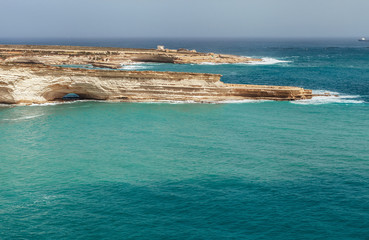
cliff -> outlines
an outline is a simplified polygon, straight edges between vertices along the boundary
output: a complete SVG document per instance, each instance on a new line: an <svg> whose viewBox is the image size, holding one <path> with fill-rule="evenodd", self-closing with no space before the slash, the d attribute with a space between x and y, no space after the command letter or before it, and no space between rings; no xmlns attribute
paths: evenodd
<svg viewBox="0 0 369 240"><path fill-rule="evenodd" d="M24 62L22 63L0 63L0 103L23 104L42 103L59 100L68 93L76 93L83 99L95 99L100 100L141 102L150 101L184 101L207 102L216 102L232 100L254 99L285 100L307 99L312 97L312 91L296 87L249 85L227 84L220 81L221 75L214 74L138 71L126 71L98 70L67 68L47 66L42 64Z"/></svg>
<svg viewBox="0 0 369 240"><path fill-rule="evenodd" d="M80 64L91 64L104 62L114 64L118 64L134 62L153 62L166 63L185 64L216 63L239 63L261 61L261 59L257 59L233 55L210 53L204 53L182 49L176 50L159 48L161 49L144 49L122 48L94 47L59 46L16 45L0 45L0 62L18 62L25 59L29 61L35 61L43 63L47 65Z"/></svg>

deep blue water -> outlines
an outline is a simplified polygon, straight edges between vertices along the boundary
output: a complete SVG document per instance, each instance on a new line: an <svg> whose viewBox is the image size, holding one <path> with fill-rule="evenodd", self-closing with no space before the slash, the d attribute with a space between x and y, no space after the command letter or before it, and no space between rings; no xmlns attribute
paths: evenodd
<svg viewBox="0 0 369 240"><path fill-rule="evenodd" d="M58 44L155 48L159 43L171 48L185 48L222 53L226 53L265 58L265 65L228 64L224 65L195 65L139 64L125 69L221 73L225 82L300 86L322 92L337 92L340 97L322 97L307 101L289 102L255 101L227 104L153 104L82 102L57 105L43 105L15 107L0 106L0 239L369 239L369 44L352 39L333 39L285 40L281 39L193 40L128 39L92 40L30 39L24 40L8 39L0 43Z"/></svg>

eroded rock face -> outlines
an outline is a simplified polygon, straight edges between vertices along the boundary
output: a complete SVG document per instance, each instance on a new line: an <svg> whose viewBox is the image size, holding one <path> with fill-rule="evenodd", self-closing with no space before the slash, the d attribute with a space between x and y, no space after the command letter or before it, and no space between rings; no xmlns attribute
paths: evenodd
<svg viewBox="0 0 369 240"><path fill-rule="evenodd" d="M158 62L182 64L187 63L237 63L261 60L231 55L208 53L200 53L183 49L175 50L160 48L158 50L148 49L103 48L95 47L51 46L10 45L0 45L0 103L20 103L24 104L43 103L60 99L68 93L74 93L85 99L92 99L118 101L174 101L216 102L228 100L257 99L286 100L306 99L312 97L311 90L294 87L266 86L227 84L220 81L221 75L212 74L138 71L117 71L84 69L53 67L49 65L79 64L77 65L91 64L99 67L118 68L122 63L127 64L134 62Z"/></svg>
<svg viewBox="0 0 369 240"><path fill-rule="evenodd" d="M118 101L131 101L135 102L150 101L184 101L207 102L216 102L230 100L255 99L286 100L306 99L312 97L311 91L296 87L269 86L226 84L220 81L221 75L213 74L167 72L137 71L96 70L54 67L37 64L33 65L28 64L0 63L0 103L20 104L43 103L60 99L68 93L76 93L83 99L92 99Z"/></svg>
<svg viewBox="0 0 369 240"><path fill-rule="evenodd" d="M43 46L21 45L0 45L0 62L2 60L6 62L16 62L20 59L26 58L30 61L36 61L48 65L79 64L107 63L114 64L120 64L128 61L139 62L153 62L166 63L185 64L216 63L239 63L261 61L261 59L256 59L233 55L209 53L199 53L194 50L178 49L180 50L164 49L160 48L156 49L138 49L116 48L88 47L60 46Z"/></svg>
<svg viewBox="0 0 369 240"><path fill-rule="evenodd" d="M96 63L92 63L92 66L100 68L118 69L122 67L121 64L112 63L100 62L94 62Z"/></svg>

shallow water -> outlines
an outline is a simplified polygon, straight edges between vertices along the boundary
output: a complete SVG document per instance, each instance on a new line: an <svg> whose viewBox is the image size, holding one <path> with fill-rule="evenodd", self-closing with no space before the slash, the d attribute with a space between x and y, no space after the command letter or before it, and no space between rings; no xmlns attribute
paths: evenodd
<svg viewBox="0 0 369 240"><path fill-rule="evenodd" d="M248 101L241 103L212 104L129 103L80 102L16 107L0 106L0 239L323 239L365 239L369 234L369 122L368 89L369 70L365 57L369 50L345 39L340 42L315 41L309 42L258 42L240 41L232 43L221 41L206 45L209 51L272 58L281 61L263 65L139 65L153 70L182 70L221 73L225 82L300 86L317 90L338 92L340 97L321 97L310 100L292 102ZM177 47L204 48L205 44L189 40L184 44L179 41Z"/></svg>

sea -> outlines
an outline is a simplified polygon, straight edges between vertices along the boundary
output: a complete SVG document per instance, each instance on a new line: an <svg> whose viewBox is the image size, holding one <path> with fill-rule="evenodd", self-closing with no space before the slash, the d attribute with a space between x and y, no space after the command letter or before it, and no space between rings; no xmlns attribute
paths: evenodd
<svg viewBox="0 0 369 240"><path fill-rule="evenodd" d="M115 103L99 101L78 101L61 104L49 104L25 106L0 105L0 239L249 239L369 239L369 44L352 39L0 39L0 44L36 44L150 48L163 45L168 48L185 48L205 52L220 53L262 58L262 63L246 64L219 64L183 65L147 63L124 66L121 70L199 72L223 74L222 81L229 83L296 86L311 89L316 93L332 93L332 96L289 102L247 100L214 104L182 102L146 103Z"/></svg>

